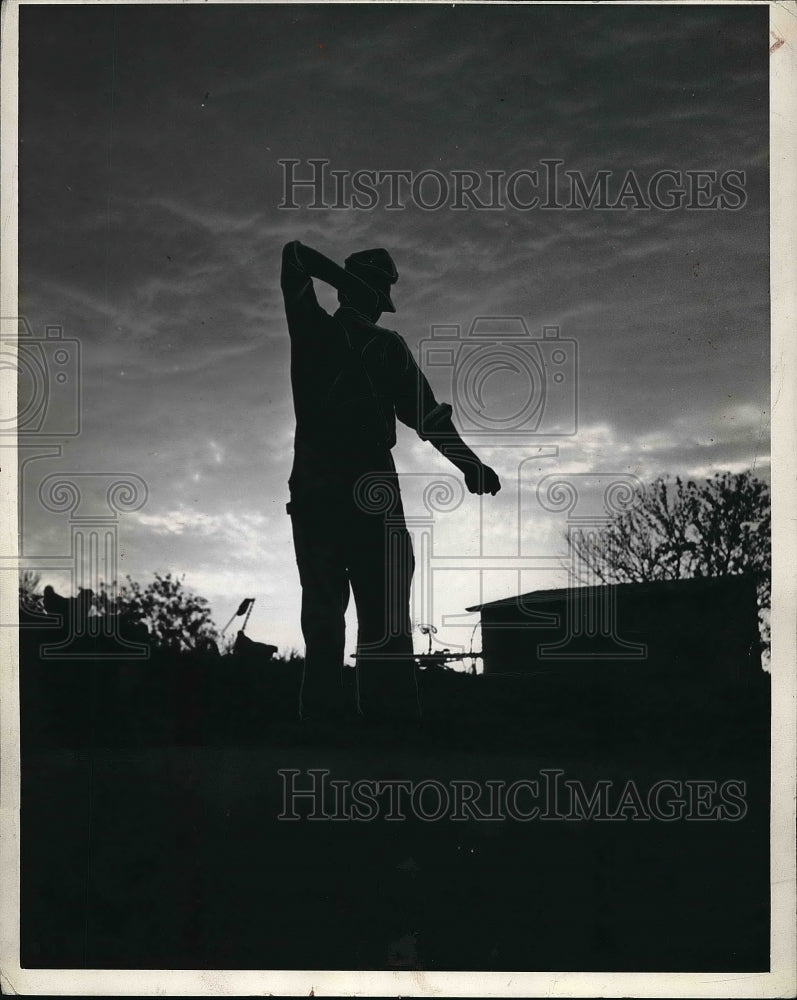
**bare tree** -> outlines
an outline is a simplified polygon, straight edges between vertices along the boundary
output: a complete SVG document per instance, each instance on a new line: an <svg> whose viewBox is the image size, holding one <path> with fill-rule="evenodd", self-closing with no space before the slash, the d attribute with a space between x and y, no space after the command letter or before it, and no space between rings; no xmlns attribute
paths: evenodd
<svg viewBox="0 0 797 1000"><path fill-rule="evenodd" d="M567 543L584 582L622 583L728 575L748 573L756 580L763 640L769 643L768 616L771 599L771 513L769 487L749 471L739 473L719 473L701 482L661 476L648 486L627 509L610 517L602 531L586 533L570 532Z"/></svg>

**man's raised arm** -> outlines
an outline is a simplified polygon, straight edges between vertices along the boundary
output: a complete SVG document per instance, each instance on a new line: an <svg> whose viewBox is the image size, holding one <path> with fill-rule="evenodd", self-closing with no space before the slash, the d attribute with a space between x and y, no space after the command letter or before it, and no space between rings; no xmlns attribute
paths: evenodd
<svg viewBox="0 0 797 1000"><path fill-rule="evenodd" d="M284 245L282 256L281 286L287 307L305 307L309 310L320 309L313 288L312 279L315 278L323 281L345 295L367 302L373 300L376 306L379 298L378 293L358 277L337 264L320 252L295 240Z"/></svg>

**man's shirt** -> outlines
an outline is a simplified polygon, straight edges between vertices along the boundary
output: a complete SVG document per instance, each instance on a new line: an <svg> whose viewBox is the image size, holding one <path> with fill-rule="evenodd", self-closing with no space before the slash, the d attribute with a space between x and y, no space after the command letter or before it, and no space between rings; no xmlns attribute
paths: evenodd
<svg viewBox="0 0 797 1000"><path fill-rule="evenodd" d="M396 442L395 417L412 428L424 439L449 420L452 412L449 404L438 404L428 383L400 334L376 325L352 307L342 306L332 316L318 304L311 276L301 263L294 243L288 243L283 252L281 282L291 343L291 379L296 420L295 444L297 464L314 466L320 474L325 466L364 470L375 463L377 467Z"/></svg>

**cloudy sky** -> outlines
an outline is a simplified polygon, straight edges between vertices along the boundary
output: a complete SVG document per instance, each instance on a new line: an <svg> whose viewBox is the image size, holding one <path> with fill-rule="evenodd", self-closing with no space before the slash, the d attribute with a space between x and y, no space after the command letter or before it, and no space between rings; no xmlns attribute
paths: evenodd
<svg viewBox="0 0 797 1000"><path fill-rule="evenodd" d="M136 472L150 488L147 506L122 518L122 572L146 582L155 571L185 573L185 583L210 599L220 625L244 596L257 597L251 636L300 648L298 581L285 509L293 432L288 343L279 288L279 254L286 239L298 238L339 260L358 248L389 247L400 272L393 325L415 351L436 323L469 328L474 316L523 316L534 337L549 323L577 348L578 432L560 439L528 439L513 447L467 437L497 469L506 487L495 500L466 497L435 517L431 586L434 617L445 645L468 644L472 619L452 620L469 603L566 581L547 561L518 573L511 557L563 557L563 520L536 505L536 487L544 474L580 473L585 492L615 474L707 476L724 469L769 472L767 7L252 5L99 6L23 6L20 33L20 308L36 331L55 323L82 348L82 429L58 462L36 462L35 478L61 470ZM644 181L659 170L745 171L746 202L740 210L425 211L410 200L404 210L281 210L284 159L324 158L336 170L539 170L542 158L559 158L569 170L635 172ZM407 430L395 447L411 517L424 517L423 488L452 468ZM34 497L36 478L25 497L28 552L62 552L69 539L62 520L46 517ZM519 391L515 373L504 371L484 382L485 406L501 407ZM451 399L453 372L443 366L429 373L440 398Z"/></svg>

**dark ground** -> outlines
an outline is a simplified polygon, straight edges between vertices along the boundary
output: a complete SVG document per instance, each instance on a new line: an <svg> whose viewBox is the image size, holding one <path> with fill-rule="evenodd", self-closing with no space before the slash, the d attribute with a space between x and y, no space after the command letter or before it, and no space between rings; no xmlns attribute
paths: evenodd
<svg viewBox="0 0 797 1000"><path fill-rule="evenodd" d="M683 696L639 683L611 691L603 682L569 693L555 680L423 675L423 731L393 738L368 727L306 734L295 721L297 669L184 658L145 663L38 661L28 644L22 656L22 966L61 968L257 968L688 971L762 971L769 964L768 684L718 697L708 689ZM746 779L748 814L739 822L679 821L389 822L277 821L283 797L278 768L328 768L332 778L534 779L548 766L590 785L600 778L623 784L632 777L643 790L661 779Z"/></svg>

